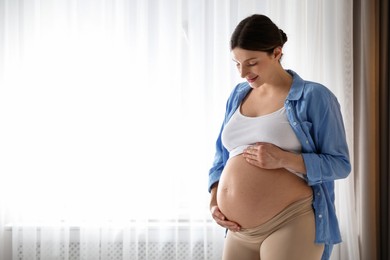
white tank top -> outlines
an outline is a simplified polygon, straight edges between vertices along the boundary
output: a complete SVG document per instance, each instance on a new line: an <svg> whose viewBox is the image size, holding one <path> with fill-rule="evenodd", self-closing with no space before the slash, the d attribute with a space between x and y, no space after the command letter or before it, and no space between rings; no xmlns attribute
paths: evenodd
<svg viewBox="0 0 390 260"><path fill-rule="evenodd" d="M257 117L248 117L241 114L239 107L225 126L221 136L223 144L229 152L229 158L241 154L245 148L257 142L264 142L271 143L285 150L293 152L301 152L301 145L288 121L286 112L284 107L272 113Z"/></svg>

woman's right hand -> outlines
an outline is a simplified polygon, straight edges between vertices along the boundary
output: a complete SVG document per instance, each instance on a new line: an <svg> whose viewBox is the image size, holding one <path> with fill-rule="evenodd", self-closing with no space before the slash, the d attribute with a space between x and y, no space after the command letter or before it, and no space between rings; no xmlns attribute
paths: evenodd
<svg viewBox="0 0 390 260"><path fill-rule="evenodd" d="M226 218L220 210L218 206L216 205L214 205L210 207L210 210L213 218L216 222L218 224L223 227L228 229L231 231L235 232L240 231L240 229L241 227L235 222L227 220Z"/></svg>
<svg viewBox="0 0 390 260"><path fill-rule="evenodd" d="M218 183L217 183L215 184L214 184L211 190L210 210L213 218L216 222L219 225L230 230L231 231L236 232L240 230L241 229L240 225L235 222L227 220L226 216L221 212L218 206L217 201L217 197Z"/></svg>

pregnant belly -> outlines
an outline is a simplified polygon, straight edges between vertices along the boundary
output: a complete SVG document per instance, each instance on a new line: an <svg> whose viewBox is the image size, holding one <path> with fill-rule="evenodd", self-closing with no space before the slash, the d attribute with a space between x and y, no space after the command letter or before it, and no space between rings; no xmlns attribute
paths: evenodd
<svg viewBox="0 0 390 260"><path fill-rule="evenodd" d="M269 170L260 168L249 164L240 154L229 159L221 176L218 187L217 198L218 205L221 211L229 220L237 222L244 228L249 228L261 225L281 211L290 204L296 201L307 197L311 195L312 191L305 181L294 174L284 169Z"/></svg>

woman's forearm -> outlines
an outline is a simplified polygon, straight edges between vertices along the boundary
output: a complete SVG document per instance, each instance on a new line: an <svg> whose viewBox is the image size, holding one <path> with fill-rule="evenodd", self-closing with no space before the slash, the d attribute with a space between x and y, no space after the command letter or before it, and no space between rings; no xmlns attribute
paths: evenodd
<svg viewBox="0 0 390 260"><path fill-rule="evenodd" d="M306 174L306 168L302 154L298 154L290 152L285 151L285 153L281 160L281 165L283 165L283 167L294 171L302 174Z"/></svg>

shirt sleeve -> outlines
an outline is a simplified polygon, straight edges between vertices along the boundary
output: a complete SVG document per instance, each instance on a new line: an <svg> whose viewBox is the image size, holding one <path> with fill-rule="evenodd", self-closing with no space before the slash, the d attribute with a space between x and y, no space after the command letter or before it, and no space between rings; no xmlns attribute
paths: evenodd
<svg viewBox="0 0 390 260"><path fill-rule="evenodd" d="M305 163L308 182L309 185L313 185L335 180L345 178L349 175L351 168L349 157L349 153L344 126L343 120L339 104L336 98L332 93L323 91L314 94L318 96L308 110L312 124L312 128L310 131L313 142L315 146L314 152L306 153L302 154Z"/></svg>
<svg viewBox="0 0 390 260"><path fill-rule="evenodd" d="M213 185L219 181L221 175L225 165L223 155L224 153L222 144L221 139L221 134L223 127L221 127L221 130L216 142L216 149L212 166L209 171L208 191L210 192Z"/></svg>

